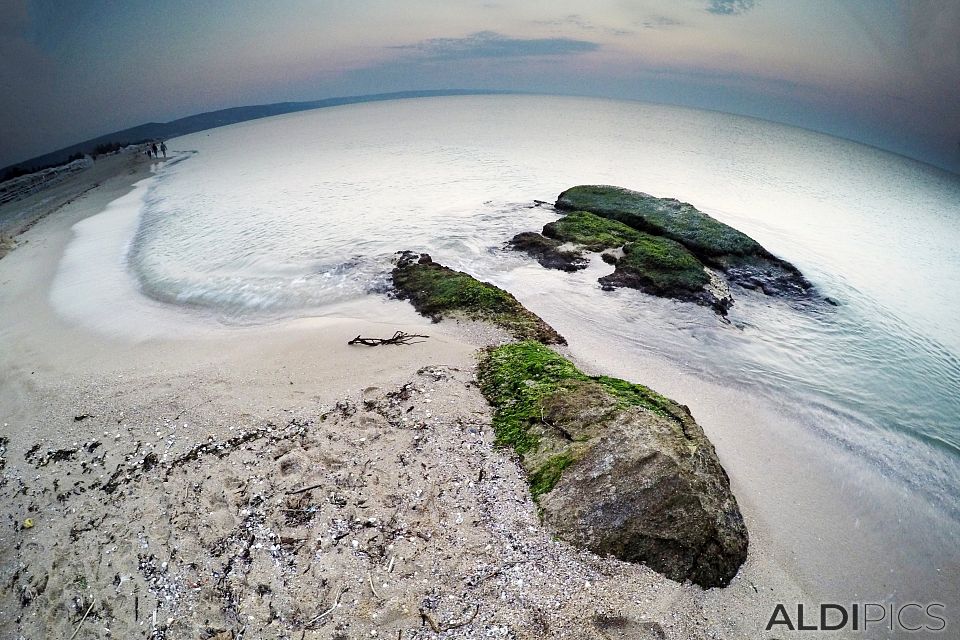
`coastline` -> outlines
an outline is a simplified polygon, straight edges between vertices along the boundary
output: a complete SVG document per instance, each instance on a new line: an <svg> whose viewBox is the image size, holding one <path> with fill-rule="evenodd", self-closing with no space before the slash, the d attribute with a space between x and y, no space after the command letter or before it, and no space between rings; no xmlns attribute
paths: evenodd
<svg viewBox="0 0 960 640"><path fill-rule="evenodd" d="M45 217L58 211L94 190L105 191L99 188L105 183L109 183L108 189L124 189L121 183L127 181L120 176L139 177L146 177L149 173L151 166L161 161L147 159L142 155L135 153L127 153L99 157L89 168L68 176L64 179L40 190L33 192L21 199L0 204L0 233L14 239L27 231Z"/></svg>
<svg viewBox="0 0 960 640"><path fill-rule="evenodd" d="M50 306L49 290L75 223L100 212L148 174L144 165L131 173L122 168L95 188L43 216L22 234L23 244L0 261L0 305L18 312L3 315L0 336L8 347L0 357L0 402L6 446L3 491L6 511L0 541L4 585L27 584L34 594L23 606L23 591L0 591L0 612L27 637L70 634L89 605L95 612L77 637L91 637L108 625L117 636L167 626L176 636L204 633L202 621L224 603L217 585L192 586L178 544L207 570L219 559L201 543L243 544L231 538L254 497L261 496L265 524L291 506L274 498L319 480L344 489L348 512L324 510L307 524L274 531L279 549L237 547L251 559L243 584L232 585L237 610L207 627L235 638L241 622L272 637L283 637L298 623L309 637L328 637L339 624L352 637L380 629L384 636L433 637L432 624L419 612L425 607L440 628L466 620L477 603L476 625L514 630L518 637L666 637L670 638L755 637L778 602L824 601L830 576L821 571L837 558L823 556L823 566L799 576L777 537L797 523L784 516L796 505L773 506L770 496L756 500L768 468L746 473L766 442L756 441L740 451L742 435L764 429L768 416L728 389L684 379L680 370L652 360L614 372L602 345L580 344L564 351L581 362L646 383L689 405L719 450L747 519L752 541L747 562L730 587L706 591L667 580L644 567L594 557L553 541L539 523L523 479L510 454L492 448L488 409L472 381L476 350L503 337L482 324L429 323L400 302L369 301L399 319L388 324L347 317L303 319L256 327L215 327L185 336L156 336L136 341L102 335L62 319ZM158 452L155 463L110 496L89 487L124 460L143 461L147 452ZM353 335L388 335L398 329L432 336L420 345L374 348L346 346ZM210 453L183 460L205 442L226 443L240 431L268 427L277 431L221 455ZM414 385L403 411L412 427L389 424L390 395ZM334 543L336 522L385 522L395 517L405 523L389 531L362 523ZM391 537L395 553L373 554L357 531ZM28 452L39 443L39 452L79 450L41 465ZM340 602L310 630L297 608L322 613ZM466 624L446 630L447 637L471 637L478 630ZM161 570L144 568L143 538ZM800 461L794 459L790 476L780 483L804 480ZM812 438L801 446L807 457L818 454ZM622 618L627 630L620 636L609 621ZM95 603L113 600L112 619ZM264 529L252 532L257 545L270 539ZM189 497L198 484L212 495ZM62 490L79 479L86 490ZM318 542L284 549L301 538ZM27 516L35 521L29 530L19 526ZM272 591L258 594L258 579Z"/></svg>

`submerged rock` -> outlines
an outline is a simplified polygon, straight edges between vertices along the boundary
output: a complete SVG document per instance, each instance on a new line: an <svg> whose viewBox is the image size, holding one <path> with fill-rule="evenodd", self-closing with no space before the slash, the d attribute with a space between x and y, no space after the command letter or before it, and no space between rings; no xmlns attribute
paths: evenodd
<svg viewBox="0 0 960 640"><path fill-rule="evenodd" d="M604 289L627 287L637 289L653 295L693 302L712 307L723 316L733 301L729 294L717 295L718 289L710 286L712 273L697 257L682 244L671 239L636 230L618 221L605 218L586 211L574 211L544 226L542 235L529 232L518 234L510 244L516 248L522 248L536 257L543 266L567 270L558 255L560 246L573 245L588 251L597 252L619 249L618 254L602 253L604 261L617 266L614 272L598 280ZM575 253L582 263L586 267L581 253Z"/></svg>
<svg viewBox="0 0 960 640"><path fill-rule="evenodd" d="M769 295L802 296L811 292L812 286L794 265L773 255L750 237L700 211L692 205L670 198L661 198L615 186L597 185L581 185L569 189L560 194L554 207L564 211L586 211L623 224L632 229L673 240L683 245L705 265L723 271L730 282L752 289L758 289Z"/></svg>
<svg viewBox="0 0 960 640"><path fill-rule="evenodd" d="M534 232L522 232L513 237L508 244L512 249L523 251L535 258L543 267L571 272L585 268L589 264L580 251L561 249L564 243L544 236Z"/></svg>
<svg viewBox="0 0 960 640"><path fill-rule="evenodd" d="M568 211L588 211L602 217L618 221L634 229L670 238L683 244L699 255L752 255L766 253L761 246L745 234L701 212L691 205L671 198L659 198L643 193L615 186L597 185L581 185L566 190L559 195L555 205L557 209Z"/></svg>
<svg viewBox="0 0 960 640"><path fill-rule="evenodd" d="M603 250L622 246L629 242L637 242L649 236L619 222L612 220L584 211L574 211L557 220L546 224L543 229L543 235L564 242L576 244L589 251L598 252Z"/></svg>
<svg viewBox="0 0 960 640"><path fill-rule="evenodd" d="M391 277L397 298L408 299L417 311L437 322L444 318L462 316L472 319L487 321L502 327L519 340L535 340L548 344L566 344L566 340L538 316L528 310L511 294L490 283L482 282L465 273L451 269L433 261L429 255L403 251L399 256Z"/></svg>
<svg viewBox="0 0 960 640"><path fill-rule="evenodd" d="M686 300L697 300L704 292L704 287L709 281L709 277L700 261L681 245L669 239L652 236L648 236L640 240L622 245L623 256L616 260L614 273L600 279L601 284L607 283L639 289L655 295Z"/></svg>
<svg viewBox="0 0 960 640"><path fill-rule="evenodd" d="M482 360L479 371L482 392L495 408L493 423L498 444L512 447L519 454L543 519L561 539L599 554L610 555L629 562L641 562L677 581L689 580L705 587L727 585L746 558L748 537L738 505L711 443L686 408L643 386L604 376L593 377L583 374L574 365L541 344L529 341L491 349Z"/></svg>

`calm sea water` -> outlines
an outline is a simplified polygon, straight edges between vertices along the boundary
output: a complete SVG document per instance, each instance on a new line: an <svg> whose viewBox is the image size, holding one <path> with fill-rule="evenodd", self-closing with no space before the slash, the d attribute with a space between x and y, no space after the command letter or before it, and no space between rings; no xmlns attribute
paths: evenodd
<svg viewBox="0 0 960 640"><path fill-rule="evenodd" d="M124 259L140 291L158 302L207 310L226 322L246 323L314 313L382 291L394 252L404 249L426 251L442 262L505 287L576 342L579 334L623 355L652 351L702 376L745 388L818 416L811 427L923 494L956 518L960 513L960 298L953 288L960 280L960 178L859 144L794 128L723 114L639 103L572 98L497 96L420 99L332 108L256 121L186 136L168 144L187 159L164 168L143 190L139 222ZM703 308L656 299L633 291L601 292L595 278L611 269L597 260L588 271L572 275L544 270L524 256L505 251L502 244L520 230L536 230L557 216L550 208L530 208L534 199L552 201L563 188L582 183L614 184L687 201L752 236L776 254L796 264L839 307L793 305L740 291L728 325Z"/></svg>

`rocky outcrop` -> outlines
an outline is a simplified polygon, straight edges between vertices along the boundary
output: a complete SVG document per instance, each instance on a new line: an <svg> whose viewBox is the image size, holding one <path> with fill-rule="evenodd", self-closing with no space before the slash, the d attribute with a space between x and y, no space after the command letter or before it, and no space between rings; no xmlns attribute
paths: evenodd
<svg viewBox="0 0 960 640"><path fill-rule="evenodd" d="M805 296L812 292L812 286L794 265L773 255L750 237L700 211L692 205L670 198L661 198L615 186L597 185L580 185L564 191L557 199L555 207L563 211L587 211L602 217L619 222L635 230L670 239L684 246L705 265L724 272L729 282L773 296Z"/></svg>
<svg viewBox="0 0 960 640"><path fill-rule="evenodd" d="M709 283L709 275L700 262L681 245L671 240L651 236L642 240L625 244L622 248L622 256L607 260L616 266L613 273L600 278L599 282L605 287L630 287L658 296L710 305L716 302L704 286Z"/></svg>
<svg viewBox="0 0 960 640"><path fill-rule="evenodd" d="M566 340L538 316L528 310L511 294L490 283L480 281L465 273L451 269L433 261L429 255L404 251L399 253L396 265L392 272L392 281L396 298L409 300L417 311L437 322L442 319L460 316L471 319L487 321L499 326L519 340L534 340L547 344L566 344Z"/></svg>
<svg viewBox="0 0 960 640"><path fill-rule="evenodd" d="M748 537L738 505L711 443L686 408L645 387L614 378L586 376L566 360L541 344L527 341L490 350L481 362L479 376L483 392L496 410L493 423L498 444L512 447L519 455L544 520L561 539L603 555L612 555L628 562L641 562L677 581L689 580L705 587L727 585L746 558Z"/></svg>
<svg viewBox="0 0 960 640"><path fill-rule="evenodd" d="M709 286L715 274L681 243L671 239L636 230L618 221L605 218L586 211L576 211L544 226L542 235L531 232L519 233L510 243L511 247L524 250L538 259L542 266L569 271L587 266L582 251L596 252L617 249L619 255L604 252L603 259L616 267L613 273L599 279L600 284L606 289L626 287L637 289L653 295L692 302L711 307L724 316L733 300L728 294L718 294L720 289Z"/></svg>
<svg viewBox="0 0 960 640"><path fill-rule="evenodd" d="M513 249L525 252L536 259L543 267L571 272L585 268L590 263L583 256L581 251L562 249L564 243L544 236L534 232L521 232L509 241L508 246Z"/></svg>

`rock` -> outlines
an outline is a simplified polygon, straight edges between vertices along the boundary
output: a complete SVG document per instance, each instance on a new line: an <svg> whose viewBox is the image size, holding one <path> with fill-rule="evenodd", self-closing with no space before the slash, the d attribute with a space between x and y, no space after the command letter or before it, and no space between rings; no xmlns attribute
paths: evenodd
<svg viewBox="0 0 960 640"><path fill-rule="evenodd" d="M669 238L681 243L698 255L759 255L765 252L763 248L751 238L731 227L716 220L687 203L670 198L661 198L616 186L598 185L580 185L566 190L559 195L555 207L564 211L587 211L602 217L618 221L633 229Z"/></svg>
<svg viewBox="0 0 960 640"><path fill-rule="evenodd" d="M584 211L575 211L568 213L558 220L546 224L543 229L543 234L548 237L563 242L571 243L581 246L587 250L597 252L607 249L620 247L629 242L639 241L649 235L640 232L618 221L606 218Z"/></svg>
<svg viewBox="0 0 960 640"><path fill-rule="evenodd" d="M523 251L537 259L540 264L546 268L556 269L571 272L585 268L589 263L579 251L565 250L560 248L564 243L545 237L539 233L531 232L523 232L518 234L508 242L508 246L514 250Z"/></svg>
<svg viewBox="0 0 960 640"><path fill-rule="evenodd" d="M654 236L649 236L640 240L623 245L623 256L616 261L616 268L613 274L600 279L601 284L607 283L639 289L654 295L685 300L695 300L698 294L704 293L704 286L709 283L709 277L700 261L681 245L671 240Z"/></svg>
<svg viewBox="0 0 960 640"><path fill-rule="evenodd" d="M605 376L587 377L571 363L539 343L527 341L489 350L479 368L480 387L495 409L493 424L498 444L512 446L520 456L543 520L559 538L594 552L632 562L641 562L676 581L690 580L704 587L726 586L747 557L748 535L734 495L713 447L686 408L644 386Z"/></svg>
<svg viewBox="0 0 960 640"><path fill-rule="evenodd" d="M490 283L480 281L465 273L451 269L433 261L429 255L404 251L399 253L396 265L392 272L392 280L396 297L409 300L418 312L438 322L442 319L461 316L476 320L488 321L501 327L520 340L535 340L548 344L566 344L566 340L538 316L529 311L511 294Z"/></svg>
<svg viewBox="0 0 960 640"><path fill-rule="evenodd" d="M573 245L587 251L602 252L601 259L617 268L613 273L600 278L599 282L604 290L612 290L618 287L634 288L652 295L692 302L713 308L724 316L732 303L732 296L717 296L715 287L711 287L711 273L693 253L680 243L668 238L639 231L619 222L584 211L575 211L544 226L542 235L530 232L519 233L509 244L515 248L522 249L537 258L542 266L570 271L587 266L581 251L572 252L559 249L564 245Z"/></svg>
<svg viewBox="0 0 960 640"><path fill-rule="evenodd" d="M544 235L559 242L572 243L590 251L602 251L620 248L620 257L605 252L601 259L616 266L615 272L598 280L605 290L617 287L634 288L653 295L695 302L720 309L719 301L706 286L711 280L700 260L683 245L671 239L639 231L619 222L584 211L575 211L544 226Z"/></svg>
<svg viewBox="0 0 960 640"><path fill-rule="evenodd" d="M688 579L705 587L723 586L730 581L746 558L747 534L725 473L704 433L688 415L682 420L660 416L646 410L634 408L615 412L609 417L602 435L591 439L591 446L581 453L578 462L566 469L552 490L539 499L543 519L562 539L602 555L611 555L626 561L641 562L677 581Z"/></svg>
<svg viewBox="0 0 960 640"><path fill-rule="evenodd" d="M742 257L726 256L718 261L728 281L747 289L760 291L769 296L804 297L812 292L812 286L793 265L775 258L771 259L756 256Z"/></svg>
<svg viewBox="0 0 960 640"><path fill-rule="evenodd" d="M635 230L670 239L680 243L704 264L725 272L730 282L774 296L805 296L812 292L812 286L794 265L773 255L750 237L700 211L692 205L670 198L661 198L615 186L597 185L581 185L569 189L560 194L555 206L559 210L576 212L585 211L619 222Z"/></svg>

